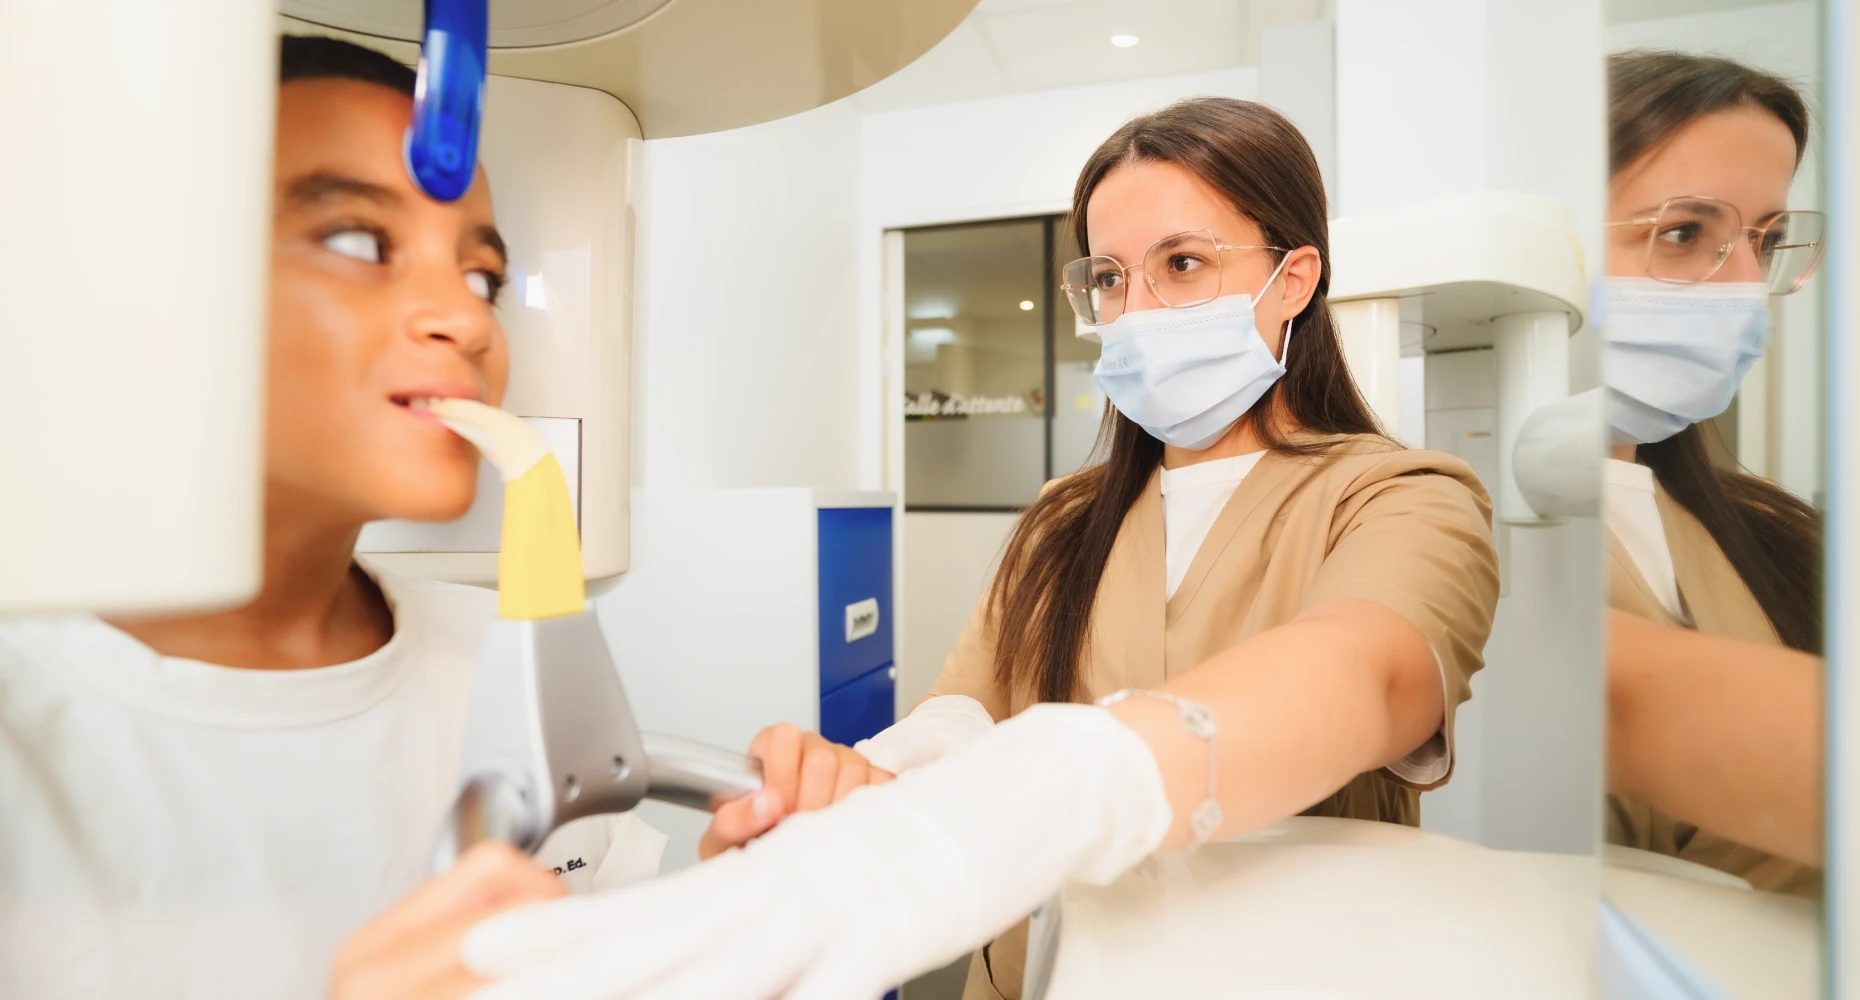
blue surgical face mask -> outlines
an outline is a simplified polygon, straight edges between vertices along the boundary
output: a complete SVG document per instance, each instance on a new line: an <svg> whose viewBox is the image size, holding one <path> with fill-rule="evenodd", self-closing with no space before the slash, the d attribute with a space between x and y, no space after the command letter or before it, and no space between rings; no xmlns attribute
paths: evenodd
<svg viewBox="0 0 1860 1000"><path fill-rule="evenodd" d="M1604 338L1604 383L1608 390L1608 414L1615 444L1651 444L1672 437L1690 425L1714 418L1729 408L1737 387L1766 347L1769 291L1764 283L1705 282L1680 286L1647 278L1608 278L1603 281L1600 308Z"/></svg>
<svg viewBox="0 0 1860 1000"><path fill-rule="evenodd" d="M1161 308L1125 313L1097 331L1104 345L1093 378L1115 408L1163 443L1190 450L1206 449L1220 439L1286 371L1282 361L1289 348L1291 324L1288 320L1281 357L1275 358L1256 326L1255 305L1286 265L1283 259L1257 295L1225 296L1199 306L1180 309Z"/></svg>

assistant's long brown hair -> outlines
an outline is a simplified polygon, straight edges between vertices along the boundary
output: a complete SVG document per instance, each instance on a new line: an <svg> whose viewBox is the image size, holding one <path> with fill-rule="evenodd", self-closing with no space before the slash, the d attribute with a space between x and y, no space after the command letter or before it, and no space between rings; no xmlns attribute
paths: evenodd
<svg viewBox="0 0 1860 1000"><path fill-rule="evenodd" d="M1716 458L1728 454L1713 427L1696 423L1670 439L1637 447L1638 461L1650 467L1665 490L1703 525L1751 591L1784 644L1817 655L1822 649L1821 519L1813 507L1775 484L1720 463ZM1611 56L1608 63L1610 162L1611 176L1636 163L1688 124L1707 114L1749 107L1774 115L1792 132L1799 166L1809 135L1809 113L1800 95L1787 81L1727 59L1661 51L1636 51Z"/></svg>
<svg viewBox="0 0 1860 1000"><path fill-rule="evenodd" d="M1089 157L1074 188L1071 219L1078 247L1090 248L1086 210L1093 191L1116 167L1156 161L1183 166L1229 199L1237 210L1260 227L1267 243L1286 248L1315 247L1323 266L1313 298L1295 319L1283 377L1254 405L1255 427L1271 450L1308 455L1325 450L1325 442L1293 442L1288 435L1299 430L1335 435L1381 433L1346 366L1326 298L1330 275L1326 200L1318 164L1305 139L1288 120L1264 105L1234 99L1206 98L1185 101L1127 122ZM1125 416L1108 407L1094 454L1104 459L1050 486L1026 511L1010 538L988 599L998 638L994 667L1005 688L1027 692L1041 701L1069 701L1080 693L1080 665L1089 635L1093 603L1114 542L1126 516L1161 463L1163 444Z"/></svg>

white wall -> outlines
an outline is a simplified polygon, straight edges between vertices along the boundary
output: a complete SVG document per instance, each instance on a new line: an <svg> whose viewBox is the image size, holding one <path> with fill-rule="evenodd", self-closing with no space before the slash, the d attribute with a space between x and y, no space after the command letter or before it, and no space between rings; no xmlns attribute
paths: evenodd
<svg viewBox="0 0 1860 1000"><path fill-rule="evenodd" d="M898 683L899 704L909 708L924 697L967 622L975 604L992 578L994 564L1019 516L999 513L923 513L907 514L904 519L905 587L910 597L903 601L899 619L903 629L900 654L902 666Z"/></svg>
<svg viewBox="0 0 1860 1000"><path fill-rule="evenodd" d="M636 283L634 409L635 486L659 488L721 488L799 486L851 489L861 485L860 444L864 422L860 392L877 374L860 363L860 115L841 102L790 118L725 133L646 141Z"/></svg>
<svg viewBox="0 0 1860 1000"><path fill-rule="evenodd" d="M1128 118L1183 98L1208 95L1252 98L1257 94L1256 72L1248 68L1225 71L1039 92L868 115L863 124L863 194L868 222L879 229L1061 211L1067 207L1078 171L1094 148Z"/></svg>
<svg viewBox="0 0 1860 1000"><path fill-rule="evenodd" d="M1591 75L1585 54L1599 56L1599 14L1594 0L1339 0L1337 37L1339 184L1339 215L1356 215L1471 191L1519 191L1551 195L1567 205L1580 227L1599 223L1602 196L1598 177L1590 170L1604 143L1599 69Z"/></svg>

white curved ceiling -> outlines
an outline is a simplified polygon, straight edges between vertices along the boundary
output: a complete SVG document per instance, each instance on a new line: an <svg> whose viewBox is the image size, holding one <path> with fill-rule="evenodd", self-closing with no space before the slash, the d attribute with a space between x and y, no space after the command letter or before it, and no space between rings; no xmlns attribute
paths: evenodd
<svg viewBox="0 0 1860 1000"><path fill-rule="evenodd" d="M982 0L969 17L924 57L855 98L862 111L888 111L1025 92L1156 77L1211 72L1258 64L1262 33L1273 26L1334 17L1334 0ZM1109 38L1119 34L1135 35L1140 42L1129 48L1113 47Z"/></svg>

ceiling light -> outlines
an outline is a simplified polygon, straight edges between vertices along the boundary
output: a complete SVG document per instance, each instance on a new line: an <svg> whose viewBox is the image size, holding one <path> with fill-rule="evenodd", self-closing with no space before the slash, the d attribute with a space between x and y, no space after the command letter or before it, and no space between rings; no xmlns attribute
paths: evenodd
<svg viewBox="0 0 1860 1000"><path fill-rule="evenodd" d="M1136 46L1140 40L1137 36L1130 34L1117 34L1110 37L1110 41L1113 46L1120 48L1130 48Z"/></svg>
<svg viewBox="0 0 1860 1000"><path fill-rule="evenodd" d="M1035 307L1034 301L1029 300L1022 300L1019 304L1019 308L1023 311L1032 311Z"/></svg>

